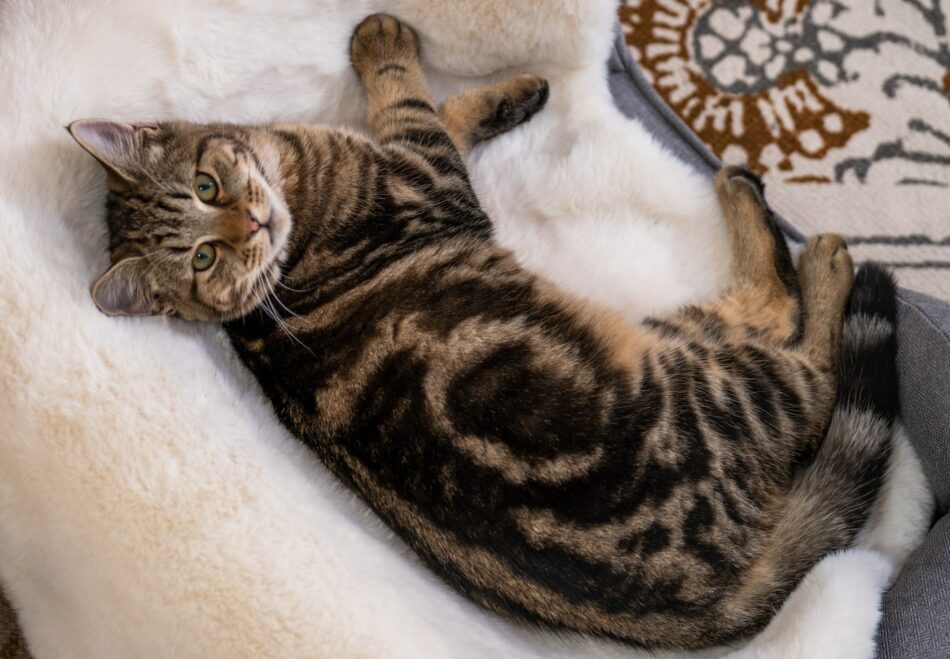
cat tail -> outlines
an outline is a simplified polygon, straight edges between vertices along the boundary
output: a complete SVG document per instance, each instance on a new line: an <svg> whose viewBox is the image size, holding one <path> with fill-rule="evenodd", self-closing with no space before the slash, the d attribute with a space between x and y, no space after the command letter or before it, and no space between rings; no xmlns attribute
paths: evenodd
<svg viewBox="0 0 950 659"><path fill-rule="evenodd" d="M898 380L896 364L896 285L891 274L877 264L866 264L858 271L845 315L842 348L839 365L838 396L828 431L811 464L802 471L793 485L783 511L767 542L764 553L754 563L734 605L735 622L751 631L765 625L790 592L817 562L828 553L848 546L868 518L874 500L885 479L892 443L892 429L898 413Z"/></svg>

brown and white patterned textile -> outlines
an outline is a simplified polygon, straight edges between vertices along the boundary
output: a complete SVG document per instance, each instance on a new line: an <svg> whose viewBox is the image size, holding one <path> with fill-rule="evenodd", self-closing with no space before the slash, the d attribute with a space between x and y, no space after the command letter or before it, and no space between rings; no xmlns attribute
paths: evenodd
<svg viewBox="0 0 950 659"><path fill-rule="evenodd" d="M770 199L781 214L804 232L834 231L848 235L857 259L872 259L891 264L903 285L950 301L950 0L624 0L619 12L628 47L649 81L674 112L725 162L745 162L767 180Z"/></svg>

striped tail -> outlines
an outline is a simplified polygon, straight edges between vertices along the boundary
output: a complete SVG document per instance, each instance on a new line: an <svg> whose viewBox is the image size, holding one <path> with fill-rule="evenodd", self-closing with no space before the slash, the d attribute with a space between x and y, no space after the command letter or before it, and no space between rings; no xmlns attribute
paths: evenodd
<svg viewBox="0 0 950 659"><path fill-rule="evenodd" d="M791 490L784 513L776 525L751 577L727 606L736 627L747 633L764 626L791 591L811 568L827 553L847 547L868 518L874 500L884 480L890 455L892 427L898 412L898 382L896 364L896 286L891 275L879 266L867 263L856 275L854 287L845 316L837 400L828 432L813 461L800 475Z"/></svg>

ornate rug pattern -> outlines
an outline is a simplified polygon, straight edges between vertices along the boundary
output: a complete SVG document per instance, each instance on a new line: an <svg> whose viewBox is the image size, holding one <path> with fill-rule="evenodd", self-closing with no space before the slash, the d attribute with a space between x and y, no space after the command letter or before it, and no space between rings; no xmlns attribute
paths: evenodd
<svg viewBox="0 0 950 659"><path fill-rule="evenodd" d="M891 265L903 285L950 301L950 40L948 36L950 0L625 0L619 11L626 42L651 84L679 117L725 162L746 164L766 179L769 198L778 211L804 232L835 231L848 236L857 260L873 259Z"/></svg>

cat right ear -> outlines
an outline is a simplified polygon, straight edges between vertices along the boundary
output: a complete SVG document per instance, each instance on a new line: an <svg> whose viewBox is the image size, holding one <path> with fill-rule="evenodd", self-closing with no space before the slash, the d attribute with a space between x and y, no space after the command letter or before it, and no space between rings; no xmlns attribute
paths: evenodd
<svg viewBox="0 0 950 659"><path fill-rule="evenodd" d="M101 119L85 119L73 122L66 127L68 131L78 144L94 157L109 171L128 182L133 182L135 174L144 155L146 127L138 127L131 124Z"/></svg>
<svg viewBox="0 0 950 659"><path fill-rule="evenodd" d="M127 316L154 315L160 312L160 306L151 289L146 276L146 263L144 257L127 257L114 264L96 280L91 290L92 296L99 310L109 316Z"/></svg>

